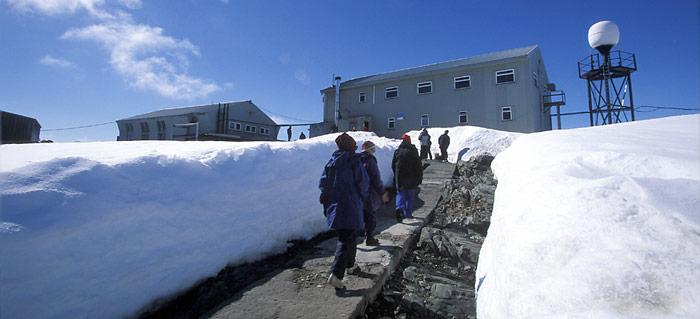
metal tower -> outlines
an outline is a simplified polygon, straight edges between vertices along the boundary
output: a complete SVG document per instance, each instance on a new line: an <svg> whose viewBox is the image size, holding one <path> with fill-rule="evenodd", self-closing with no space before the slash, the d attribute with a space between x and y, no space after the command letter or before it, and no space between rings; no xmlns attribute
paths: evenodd
<svg viewBox="0 0 700 319"><path fill-rule="evenodd" d="M636 59L634 54L622 51L610 51L619 39L619 31L616 25L610 21L600 21L589 28L589 44L600 52L600 54L593 54L578 62L579 78L587 80L590 125L593 126L617 123L635 120L631 78L631 74L637 70Z"/></svg>

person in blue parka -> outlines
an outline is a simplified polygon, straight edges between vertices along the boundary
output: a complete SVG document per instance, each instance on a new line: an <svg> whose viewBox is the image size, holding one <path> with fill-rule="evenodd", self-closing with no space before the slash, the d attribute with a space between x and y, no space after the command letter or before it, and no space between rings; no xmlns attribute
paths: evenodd
<svg viewBox="0 0 700 319"><path fill-rule="evenodd" d="M332 155L325 167L318 186L321 190L320 201L324 208L324 214L327 219L328 226L336 231L338 235L338 240L335 253L335 258L331 266L331 274L328 280L328 284L339 289L345 288L342 281L346 268L354 266L357 244L356 239L358 230L363 230L364 226L363 213L363 203L368 196L369 178L355 151L357 147L354 139L344 132L335 139L338 149Z"/></svg>

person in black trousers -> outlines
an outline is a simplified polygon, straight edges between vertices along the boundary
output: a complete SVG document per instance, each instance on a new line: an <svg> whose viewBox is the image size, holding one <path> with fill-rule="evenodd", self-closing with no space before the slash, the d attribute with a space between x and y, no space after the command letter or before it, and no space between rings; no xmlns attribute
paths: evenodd
<svg viewBox="0 0 700 319"><path fill-rule="evenodd" d="M439 146L441 153L441 158L442 160L447 161L448 157L447 150L449 146L450 142L450 138L448 135L449 131L445 130L444 134L440 136L438 140Z"/></svg>
<svg viewBox="0 0 700 319"><path fill-rule="evenodd" d="M376 159L374 155L375 151L375 144L370 141L365 141L362 145L362 151L360 154L360 160L367 172L369 179L369 195L364 204L364 211L365 233L366 238L365 243L368 246L375 246L379 245L379 241L374 237L374 233L377 223L376 214L377 210L381 207L383 202L386 202L384 185L381 177Z"/></svg>
<svg viewBox="0 0 700 319"><path fill-rule="evenodd" d="M327 283L337 289L344 289L345 285L342 281L346 268L354 267L357 241L357 232L364 229L363 204L368 196L369 178L356 153L356 142L349 134L343 133L337 137L335 141L338 147L325 166L319 182L320 193L320 202L323 206L329 228L334 229L338 235L334 261L331 266L331 273L328 279Z"/></svg>

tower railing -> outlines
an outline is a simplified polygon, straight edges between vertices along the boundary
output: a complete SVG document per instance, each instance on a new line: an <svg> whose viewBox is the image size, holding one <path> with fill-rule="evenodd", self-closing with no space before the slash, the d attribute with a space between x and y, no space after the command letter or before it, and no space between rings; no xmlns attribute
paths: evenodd
<svg viewBox="0 0 700 319"><path fill-rule="evenodd" d="M609 64L610 76L615 77L624 75L637 70L636 58L635 54L619 50L611 51L609 55ZM582 79L587 79L602 72L604 65L604 58L599 54L593 54L578 62L579 77Z"/></svg>

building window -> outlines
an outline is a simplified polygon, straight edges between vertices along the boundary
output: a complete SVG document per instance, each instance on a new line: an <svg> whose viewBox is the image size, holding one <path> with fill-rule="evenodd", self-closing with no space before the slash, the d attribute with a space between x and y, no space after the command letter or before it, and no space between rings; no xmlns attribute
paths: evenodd
<svg viewBox="0 0 700 319"><path fill-rule="evenodd" d="M513 119L512 112L512 108L510 107L502 107L501 109L502 121L510 121Z"/></svg>
<svg viewBox="0 0 700 319"><path fill-rule="evenodd" d="M467 76L463 76L457 77L454 78L454 88L457 89L469 88L471 86L470 77L468 74Z"/></svg>
<svg viewBox="0 0 700 319"><path fill-rule="evenodd" d="M464 125L468 124L468 116L466 111L460 111L458 117L458 123L460 124L464 124Z"/></svg>
<svg viewBox="0 0 700 319"><path fill-rule="evenodd" d="M359 103L364 103L366 100L366 94L364 92L360 92L359 95L358 99Z"/></svg>
<svg viewBox="0 0 700 319"><path fill-rule="evenodd" d="M538 76L537 72L532 72L532 76L534 85L536 87L538 87Z"/></svg>
<svg viewBox="0 0 700 319"><path fill-rule="evenodd" d="M149 130L148 122L142 122L140 123L141 129L141 139L144 140L148 140L149 138L150 133Z"/></svg>
<svg viewBox="0 0 700 319"><path fill-rule="evenodd" d="M421 127L427 127L431 124L429 123L430 121L429 114L423 114L420 119L421 123Z"/></svg>
<svg viewBox="0 0 700 319"><path fill-rule="evenodd" d="M250 129L252 128L251 126L246 124L245 127L245 132L249 132L253 131Z"/></svg>
<svg viewBox="0 0 700 319"><path fill-rule="evenodd" d="M395 127L395 121L396 121L394 117L389 117L387 123L387 128L390 129L394 129Z"/></svg>
<svg viewBox="0 0 700 319"><path fill-rule="evenodd" d="M270 130L266 128L262 127L259 129L259 133L262 135L268 135L270 134Z"/></svg>
<svg viewBox="0 0 700 319"><path fill-rule="evenodd" d="M233 122L229 122L229 128L230 130L241 131L242 129L241 123Z"/></svg>
<svg viewBox="0 0 700 319"><path fill-rule="evenodd" d="M255 126L251 126L251 131L252 133L256 133L256 131L257 131Z"/></svg>
<svg viewBox="0 0 700 319"><path fill-rule="evenodd" d="M161 140L165 140L165 121L163 120L159 120L158 122L157 120L158 132L158 139Z"/></svg>
<svg viewBox="0 0 700 319"><path fill-rule="evenodd" d="M385 99L390 99L397 98L398 96L398 87L387 87L389 88L385 88Z"/></svg>
<svg viewBox="0 0 700 319"><path fill-rule="evenodd" d="M497 84L514 82L514 69L506 69L508 70L504 70L496 71L496 82Z"/></svg>
<svg viewBox="0 0 700 319"><path fill-rule="evenodd" d="M432 81L428 81L426 82L421 82L417 84L417 94L427 94L432 93Z"/></svg>
<svg viewBox="0 0 700 319"><path fill-rule="evenodd" d="M132 123L127 123L126 126L126 140L130 140L132 138L133 132L133 127Z"/></svg>

